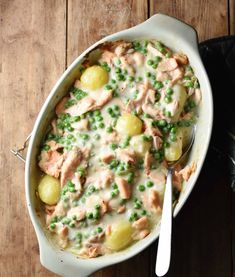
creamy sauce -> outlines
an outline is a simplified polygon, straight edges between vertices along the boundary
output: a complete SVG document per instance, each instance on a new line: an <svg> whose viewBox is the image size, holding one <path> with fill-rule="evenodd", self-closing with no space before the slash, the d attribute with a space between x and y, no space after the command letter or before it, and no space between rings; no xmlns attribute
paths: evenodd
<svg viewBox="0 0 235 277"><path fill-rule="evenodd" d="M83 65L84 71L66 97L61 100L56 109L57 116L52 122L52 129L44 142L40 156L39 165L42 171L54 179L45 179L39 186L39 196L45 204L46 224L60 246L69 250L81 257L90 258L118 251L147 236L160 219L166 178L166 162L179 159L182 153L182 148L186 143L190 128L196 120L196 108L200 101L201 95L198 81L184 54L175 53L158 41L119 42L109 43L100 48L101 55L95 66L86 61ZM176 196L180 191L183 180L187 180L195 169L193 164L183 169L177 168L174 178Z"/></svg>

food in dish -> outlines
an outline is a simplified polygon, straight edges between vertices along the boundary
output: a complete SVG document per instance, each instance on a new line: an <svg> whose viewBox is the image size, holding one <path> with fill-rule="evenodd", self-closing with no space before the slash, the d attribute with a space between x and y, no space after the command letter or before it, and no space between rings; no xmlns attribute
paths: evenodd
<svg viewBox="0 0 235 277"><path fill-rule="evenodd" d="M51 128L43 142L39 158L39 167L45 173L39 183L38 194L44 205L46 224L59 246L72 252L83 258L91 258L119 251L148 236L160 219L167 169L167 162L178 160L182 154L183 147L187 142L191 127L197 119L197 108L201 99L201 92L198 81L189 63L187 56L182 53L175 53L157 40L142 41L120 41L105 43L95 50L97 58L95 63L91 63L89 59L85 59L80 68L81 73L74 85L56 107L56 116L51 123ZM181 190L183 180L188 180L196 165L194 163L183 168L177 168L174 175L175 198Z"/></svg>

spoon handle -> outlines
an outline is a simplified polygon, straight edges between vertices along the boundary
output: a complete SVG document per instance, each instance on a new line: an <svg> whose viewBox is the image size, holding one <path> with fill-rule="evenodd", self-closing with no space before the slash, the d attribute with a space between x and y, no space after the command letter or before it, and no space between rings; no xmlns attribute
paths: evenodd
<svg viewBox="0 0 235 277"><path fill-rule="evenodd" d="M169 268L170 263L171 249L171 244L172 222L172 171L171 167L168 171L165 191L164 196L164 200L162 214L160 231L156 262L155 272L157 276L164 276L167 272Z"/></svg>

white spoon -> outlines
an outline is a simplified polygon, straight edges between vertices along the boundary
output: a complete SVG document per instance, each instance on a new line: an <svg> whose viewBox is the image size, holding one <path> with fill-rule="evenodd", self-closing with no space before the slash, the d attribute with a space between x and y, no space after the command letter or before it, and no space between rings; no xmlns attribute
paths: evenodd
<svg viewBox="0 0 235 277"><path fill-rule="evenodd" d="M158 247L157 253L156 262L155 272L157 276L164 276L168 271L170 263L171 251L171 244L172 222L172 175L174 167L183 160L188 152L191 148L195 139L195 135L196 127L194 126L192 130L192 133L190 141L180 159L172 163L168 163L168 170L165 190L161 222Z"/></svg>

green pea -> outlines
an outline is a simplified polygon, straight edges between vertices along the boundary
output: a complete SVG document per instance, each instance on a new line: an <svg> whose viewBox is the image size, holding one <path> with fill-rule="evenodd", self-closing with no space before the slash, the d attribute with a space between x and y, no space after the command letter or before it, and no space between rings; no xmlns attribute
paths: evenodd
<svg viewBox="0 0 235 277"><path fill-rule="evenodd" d="M132 76L129 76L128 79L131 83L132 82L136 79Z"/></svg>
<svg viewBox="0 0 235 277"><path fill-rule="evenodd" d="M196 105L194 101L192 100L190 100L189 102L189 106L192 110L195 106L196 108Z"/></svg>
<svg viewBox="0 0 235 277"><path fill-rule="evenodd" d="M156 63L158 63L163 59L159 56L156 56L154 59Z"/></svg>
<svg viewBox="0 0 235 277"><path fill-rule="evenodd" d="M100 110L96 110L93 112L94 116L98 116L101 115L101 111Z"/></svg>
<svg viewBox="0 0 235 277"><path fill-rule="evenodd" d="M80 240L82 239L82 233L78 232L77 231L76 238Z"/></svg>
<svg viewBox="0 0 235 277"><path fill-rule="evenodd" d="M147 63L149 66L153 65L154 61L150 59L148 61L147 59Z"/></svg>
<svg viewBox="0 0 235 277"><path fill-rule="evenodd" d="M161 154L159 152L155 152L157 153L154 153L154 157L156 160L160 160L161 158Z"/></svg>
<svg viewBox="0 0 235 277"><path fill-rule="evenodd" d="M166 111L165 113L165 117L166 116L170 118L172 116L170 111Z"/></svg>
<svg viewBox="0 0 235 277"><path fill-rule="evenodd" d="M155 46L161 53L165 52L165 49L163 45L161 44L163 43L157 42L156 42Z"/></svg>
<svg viewBox="0 0 235 277"><path fill-rule="evenodd" d="M113 88L108 84L104 86L104 89L107 90L111 90Z"/></svg>
<svg viewBox="0 0 235 277"><path fill-rule="evenodd" d="M173 93L173 89L169 88L167 88L166 93L168 95L172 95Z"/></svg>
<svg viewBox="0 0 235 277"><path fill-rule="evenodd" d="M170 131L171 133L176 134L177 130L177 128L176 127L172 127Z"/></svg>
<svg viewBox="0 0 235 277"><path fill-rule="evenodd" d="M117 77L118 80L121 81L125 81L126 79L124 75L122 74L118 74Z"/></svg>
<svg viewBox="0 0 235 277"><path fill-rule="evenodd" d="M58 222L58 217L56 215L51 221L51 223L54 223Z"/></svg>
<svg viewBox="0 0 235 277"><path fill-rule="evenodd" d="M117 167L119 163L119 161L117 160L112 160L110 164L109 163L109 168L112 169L118 168Z"/></svg>
<svg viewBox="0 0 235 277"><path fill-rule="evenodd" d="M100 217L100 213L97 209L94 213L94 219L99 219Z"/></svg>
<svg viewBox="0 0 235 277"><path fill-rule="evenodd" d="M71 193L76 192L76 189L73 187L69 187L69 192L73 192Z"/></svg>
<svg viewBox="0 0 235 277"><path fill-rule="evenodd" d="M126 137L121 145L121 148L127 148L125 147L129 146L130 139L129 135L128 137Z"/></svg>
<svg viewBox="0 0 235 277"><path fill-rule="evenodd" d="M146 72L146 77L149 78L151 77L151 73L150 72Z"/></svg>
<svg viewBox="0 0 235 277"><path fill-rule="evenodd" d="M141 215L146 215L147 213L146 209L145 211L144 209L141 213Z"/></svg>
<svg viewBox="0 0 235 277"><path fill-rule="evenodd" d="M134 213L131 214L129 218L129 221L133 221L137 219L138 218L138 214L134 212Z"/></svg>
<svg viewBox="0 0 235 277"><path fill-rule="evenodd" d="M108 133L112 133L113 132L113 128L110 126L106 128L106 132Z"/></svg>
<svg viewBox="0 0 235 277"><path fill-rule="evenodd" d="M170 140L173 142L174 142L178 139L177 138L175 134L171 134L170 136Z"/></svg>
<svg viewBox="0 0 235 277"><path fill-rule="evenodd" d="M131 172L129 173L128 173L127 177L127 181L128 183L132 183L134 179L134 174L135 173Z"/></svg>
<svg viewBox="0 0 235 277"><path fill-rule="evenodd" d="M145 186L143 185L139 185L138 188L139 191L141 192L145 191Z"/></svg>
<svg viewBox="0 0 235 277"><path fill-rule="evenodd" d="M111 196L112 198L116 197L119 193L119 191L120 190L116 189L111 192Z"/></svg>
<svg viewBox="0 0 235 277"><path fill-rule="evenodd" d="M67 128L69 132L73 132L74 130L74 128L70 126Z"/></svg>
<svg viewBox="0 0 235 277"><path fill-rule="evenodd" d="M169 142L164 142L164 147L167 148L170 146Z"/></svg>
<svg viewBox="0 0 235 277"><path fill-rule="evenodd" d="M53 231L56 227L56 224L55 223L51 223L50 226L50 227Z"/></svg>
<svg viewBox="0 0 235 277"><path fill-rule="evenodd" d="M161 89L163 87L163 83L159 81L155 81L154 84L155 89Z"/></svg>
<svg viewBox="0 0 235 277"><path fill-rule="evenodd" d="M124 205L125 204L127 200L125 199L121 199L119 203L120 205Z"/></svg>
<svg viewBox="0 0 235 277"><path fill-rule="evenodd" d="M145 141L151 141L152 139L152 137L151 136L143 135L142 136L142 140Z"/></svg>
<svg viewBox="0 0 235 277"><path fill-rule="evenodd" d="M84 140L89 140L90 138L91 137L87 134L84 134L83 137Z"/></svg>
<svg viewBox="0 0 235 277"><path fill-rule="evenodd" d="M109 107L108 106L107 111L109 114L113 113L113 111L111 107Z"/></svg>
<svg viewBox="0 0 235 277"><path fill-rule="evenodd" d="M92 213L88 213L87 216L88 219L93 219L94 217L93 213L91 212Z"/></svg>
<svg viewBox="0 0 235 277"><path fill-rule="evenodd" d="M155 69L157 68L158 64L156 63L152 65L152 68Z"/></svg>
<svg viewBox="0 0 235 277"><path fill-rule="evenodd" d="M146 184L147 187L150 188L154 186L152 185L154 185L152 181L147 181Z"/></svg>
<svg viewBox="0 0 235 277"><path fill-rule="evenodd" d="M163 119L163 120L158 121L158 125L162 127L166 126L167 124L166 120Z"/></svg>
<svg viewBox="0 0 235 277"><path fill-rule="evenodd" d="M100 124L99 122L99 128L103 129L104 127L105 129L105 125L102 121Z"/></svg>
<svg viewBox="0 0 235 277"><path fill-rule="evenodd" d="M170 95L166 95L164 99L165 102L167 103L171 103L172 101L172 97Z"/></svg>
<svg viewBox="0 0 235 277"><path fill-rule="evenodd" d="M64 218L62 221L63 224L67 225L72 221L68 218Z"/></svg>
<svg viewBox="0 0 235 277"><path fill-rule="evenodd" d="M119 74L120 72L121 74L121 68L117 67L115 70L115 73Z"/></svg>
<svg viewBox="0 0 235 277"><path fill-rule="evenodd" d="M169 58L173 55L169 52L167 52L165 56L167 57L165 58Z"/></svg>
<svg viewBox="0 0 235 277"><path fill-rule="evenodd" d="M100 233L104 230L100 227L97 227L97 232Z"/></svg>
<svg viewBox="0 0 235 277"><path fill-rule="evenodd" d="M103 119L102 115L98 115L100 116L96 116L95 119L97 121L99 122L104 120Z"/></svg>
<svg viewBox="0 0 235 277"><path fill-rule="evenodd" d="M110 147L112 150L116 150L118 147L118 145L114 143L112 143L111 145L110 143Z"/></svg>
<svg viewBox="0 0 235 277"><path fill-rule="evenodd" d="M142 205L138 202L137 201L134 205L135 210L136 209L140 209Z"/></svg>
<svg viewBox="0 0 235 277"><path fill-rule="evenodd" d="M115 111L119 111L120 109L121 108L117 105L114 105L113 108Z"/></svg>
<svg viewBox="0 0 235 277"><path fill-rule="evenodd" d="M43 146L43 150L45 151L49 151L50 150L50 146L46 144Z"/></svg>
<svg viewBox="0 0 235 277"><path fill-rule="evenodd" d="M75 227L75 223L73 222L72 221L69 225L69 227L74 228Z"/></svg>
<svg viewBox="0 0 235 277"><path fill-rule="evenodd" d="M190 81L186 83L185 86L189 88L193 88L194 86L193 82Z"/></svg>
<svg viewBox="0 0 235 277"><path fill-rule="evenodd" d="M75 116L74 118L74 122L77 122L81 120L80 116Z"/></svg>

